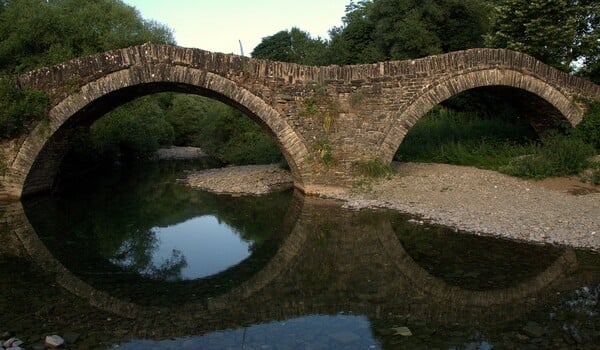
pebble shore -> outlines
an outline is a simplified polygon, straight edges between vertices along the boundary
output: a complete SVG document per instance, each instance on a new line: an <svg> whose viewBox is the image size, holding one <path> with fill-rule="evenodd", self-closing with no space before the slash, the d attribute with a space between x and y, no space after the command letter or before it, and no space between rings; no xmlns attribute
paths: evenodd
<svg viewBox="0 0 600 350"><path fill-rule="evenodd" d="M397 166L398 173L390 178L370 181L366 186L343 192L321 193L322 197L338 199L344 202L344 207L354 209L380 208L391 209L418 216L420 221L446 226L480 235L487 235L529 242L557 244L596 251L600 251L600 186L580 185L585 191L577 191L577 185L570 185L574 188L550 188L542 182L519 179L495 172L476 168L442 164L402 163ZM286 171L274 165L260 166L230 167L188 174L184 182L190 186L213 192L240 195L248 194L257 195L292 187L292 178Z"/></svg>

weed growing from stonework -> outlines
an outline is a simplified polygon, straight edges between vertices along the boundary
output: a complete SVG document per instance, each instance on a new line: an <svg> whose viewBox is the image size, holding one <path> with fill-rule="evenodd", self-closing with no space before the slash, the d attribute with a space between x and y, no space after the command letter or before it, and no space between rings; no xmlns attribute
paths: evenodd
<svg viewBox="0 0 600 350"><path fill-rule="evenodd" d="M27 124L33 121L39 120L46 116L49 103L49 98L45 93L37 90L27 89L21 89L18 84L15 78L4 76L0 78L0 139L13 137L24 131Z"/></svg>
<svg viewBox="0 0 600 350"><path fill-rule="evenodd" d="M315 143L314 148L314 149L318 156L325 165L329 165L332 163L333 159L331 147L329 140L325 139L323 140L319 140Z"/></svg>
<svg viewBox="0 0 600 350"><path fill-rule="evenodd" d="M319 110L316 99L313 97L308 97L303 100L303 107L301 111L299 112L300 116L313 116L317 114Z"/></svg>

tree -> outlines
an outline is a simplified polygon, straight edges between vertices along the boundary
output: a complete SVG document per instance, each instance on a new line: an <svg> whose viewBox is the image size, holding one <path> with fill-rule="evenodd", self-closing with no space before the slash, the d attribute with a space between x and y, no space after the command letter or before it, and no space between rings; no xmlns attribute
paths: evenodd
<svg viewBox="0 0 600 350"><path fill-rule="evenodd" d="M512 49L530 54L544 62L565 71L571 71L574 67L590 74L595 70L597 72L600 53L600 36L598 29L600 22L600 3L596 0L504 0L496 9L496 18L492 34L488 37L488 41L491 46Z"/></svg>
<svg viewBox="0 0 600 350"><path fill-rule="evenodd" d="M7 73L14 73L59 63L71 58L149 42L162 43L175 43L170 29L156 22L144 20L135 9L118 0L98 0L94 1L80 0L3 0L0 4L0 71Z"/></svg>
<svg viewBox="0 0 600 350"><path fill-rule="evenodd" d="M172 144L174 133L173 128L163 117L164 111L159 107L158 99L148 96L136 100L122 106L109 113L91 126L91 139L94 149L103 157L114 160L121 156L128 158L143 158L154 152L159 146Z"/></svg>
<svg viewBox="0 0 600 350"><path fill-rule="evenodd" d="M373 0L367 1L352 2L347 6L343 26L331 29L331 49L334 53L334 63L342 64L371 62L394 59L409 59L474 47L483 46L483 38L489 27L489 3L472 0L461 1L457 0L426 1L414 0Z"/></svg>
<svg viewBox="0 0 600 350"><path fill-rule="evenodd" d="M323 65L327 63L326 57L327 43L320 38L312 39L310 34L295 27L289 31L283 30L271 36L263 38L260 44L255 47L251 54L252 58L267 59L285 62L290 62L308 65Z"/></svg>

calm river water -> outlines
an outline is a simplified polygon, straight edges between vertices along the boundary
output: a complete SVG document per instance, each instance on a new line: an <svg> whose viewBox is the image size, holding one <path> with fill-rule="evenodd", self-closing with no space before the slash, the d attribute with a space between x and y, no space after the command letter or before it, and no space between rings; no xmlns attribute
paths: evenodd
<svg viewBox="0 0 600 350"><path fill-rule="evenodd" d="M600 348L600 255L570 249L538 246L469 235L440 227L418 224L407 216L385 211L348 211L336 202L302 196L291 191L256 197L233 197L216 195L184 187L176 181L185 169L208 167L212 164L167 162L112 169L92 177L66 181L55 194L19 202L0 203L0 335L7 330L24 341L27 349L51 333L65 336L71 349L234 349L587 349Z"/></svg>

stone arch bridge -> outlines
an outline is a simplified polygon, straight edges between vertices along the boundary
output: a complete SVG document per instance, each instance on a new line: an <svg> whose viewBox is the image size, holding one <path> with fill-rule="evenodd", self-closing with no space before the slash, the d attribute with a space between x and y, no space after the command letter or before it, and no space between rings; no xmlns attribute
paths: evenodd
<svg viewBox="0 0 600 350"><path fill-rule="evenodd" d="M276 140L291 168L296 187L306 193L318 193L332 188L349 186L355 176L357 162L376 158L389 163L406 133L433 106L463 91L476 88L485 88L521 104L536 129L552 126L559 122L575 125L583 118L586 100L600 100L600 86L556 70L525 54L501 49L473 49L411 60L348 66L313 67L250 58L166 45L145 44L76 59L55 66L26 73L18 77L21 87L43 90L52 98L48 119L31 126L26 133L17 138L1 142L3 169L0 179L0 196L18 197L50 189L72 136L115 107L140 96L163 91L185 92L210 97L239 109L267 130Z"/></svg>

